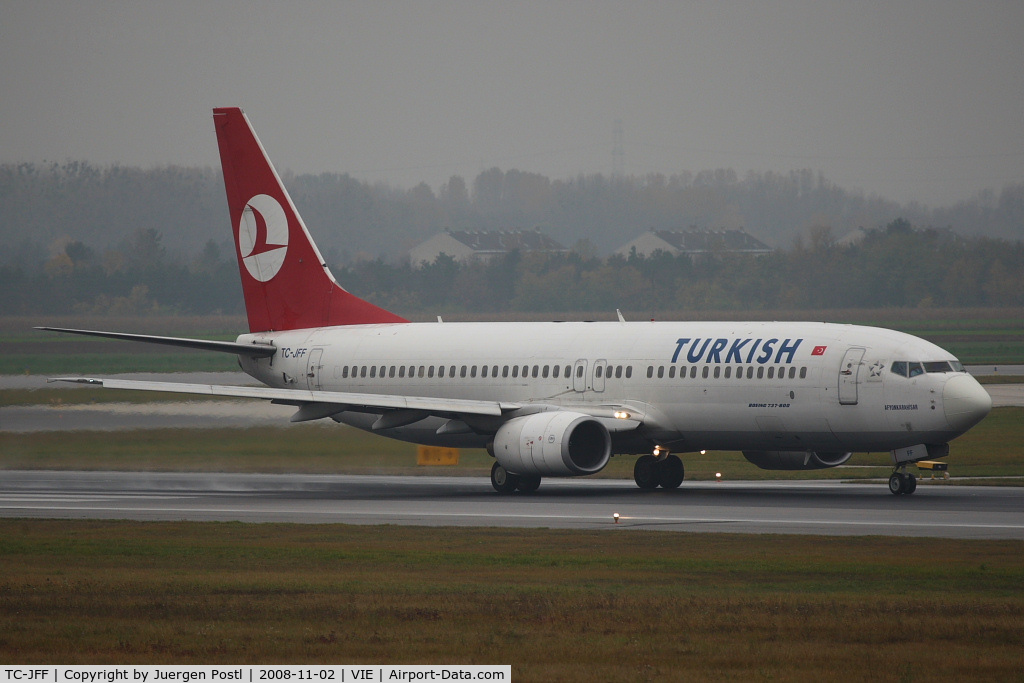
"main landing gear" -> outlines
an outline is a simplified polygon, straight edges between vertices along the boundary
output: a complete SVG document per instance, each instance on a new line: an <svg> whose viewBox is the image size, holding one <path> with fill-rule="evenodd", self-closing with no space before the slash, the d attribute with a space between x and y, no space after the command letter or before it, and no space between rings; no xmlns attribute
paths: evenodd
<svg viewBox="0 0 1024 683"><path fill-rule="evenodd" d="M499 493L506 494L510 494L518 490L524 493L531 493L536 491L539 487L541 483L541 476L537 475L519 475L510 473L502 467L499 463L495 462L492 466L491 475L491 482L494 489Z"/></svg>
<svg viewBox="0 0 1024 683"><path fill-rule="evenodd" d="M892 494L897 495L908 495L913 494L917 487L917 478L911 473L905 471L905 466L893 471L889 479L889 489Z"/></svg>
<svg viewBox="0 0 1024 683"><path fill-rule="evenodd" d="M685 475L684 466L680 458L669 453L663 459L659 459L653 455L644 455L638 458L634 467L634 480L641 489L652 490L660 486L665 489L674 489L680 487Z"/></svg>

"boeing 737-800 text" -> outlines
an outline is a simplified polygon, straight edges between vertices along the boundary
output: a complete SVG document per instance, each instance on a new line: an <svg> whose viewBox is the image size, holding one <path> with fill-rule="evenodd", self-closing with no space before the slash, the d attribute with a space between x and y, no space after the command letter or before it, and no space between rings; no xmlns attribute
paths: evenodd
<svg viewBox="0 0 1024 683"><path fill-rule="evenodd" d="M544 476L566 477L598 473L614 455L639 454L633 473L640 488L678 488L684 476L683 462L674 454L714 449L739 450L759 468L790 470L826 468L844 464L855 451L891 451L893 466L890 488L894 494L913 493L917 483L907 464L948 455L948 443L984 418L992 407L989 395L950 353L918 337L885 329L839 324L778 322L624 322L448 323L413 323L346 292L334 279L243 111L220 107L214 117L250 332L228 342L56 328L46 329L235 353L243 369L265 387L238 387L108 379L60 378L110 387L264 399L296 406L292 421L326 419L419 444L485 448L494 456L491 482L498 492L535 491Z"/></svg>

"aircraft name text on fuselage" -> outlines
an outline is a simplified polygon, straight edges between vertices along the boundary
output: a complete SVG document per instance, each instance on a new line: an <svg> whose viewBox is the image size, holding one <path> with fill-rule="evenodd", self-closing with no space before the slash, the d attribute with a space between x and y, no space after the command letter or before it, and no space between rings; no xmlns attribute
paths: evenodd
<svg viewBox="0 0 1024 683"><path fill-rule="evenodd" d="M803 339L786 339L780 343L778 338L765 339L739 338L734 339L722 338L713 339L709 338L681 338L676 341L676 347L671 359L672 364L684 360L690 363L755 363L761 364L782 363L792 364L795 354Z"/></svg>

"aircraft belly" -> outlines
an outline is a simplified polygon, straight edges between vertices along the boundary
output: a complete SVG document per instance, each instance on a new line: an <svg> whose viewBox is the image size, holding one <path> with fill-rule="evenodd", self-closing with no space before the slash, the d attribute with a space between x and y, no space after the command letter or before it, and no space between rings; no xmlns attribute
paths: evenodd
<svg viewBox="0 0 1024 683"><path fill-rule="evenodd" d="M331 418L340 423L390 438L424 445L457 448L482 448L486 446L489 437L475 433L437 434L438 429L448 422L446 418L429 417L412 425L391 429L373 430L372 427L381 414L345 411L336 415Z"/></svg>

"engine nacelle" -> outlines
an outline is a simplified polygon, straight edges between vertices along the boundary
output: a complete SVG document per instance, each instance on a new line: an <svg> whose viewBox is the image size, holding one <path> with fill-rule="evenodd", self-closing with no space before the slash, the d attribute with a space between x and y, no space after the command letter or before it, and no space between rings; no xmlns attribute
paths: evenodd
<svg viewBox="0 0 1024 683"><path fill-rule="evenodd" d="M611 456L611 438L607 429L598 421L587 415L565 411L549 411L511 419L500 427L495 435L491 450L498 463L509 472L515 474L558 476L576 476L596 473L606 466Z"/></svg>
<svg viewBox="0 0 1024 683"><path fill-rule="evenodd" d="M762 469L771 470L810 470L831 468L846 463L850 458L853 452L820 452L798 451L743 451L743 455L748 461Z"/></svg>

